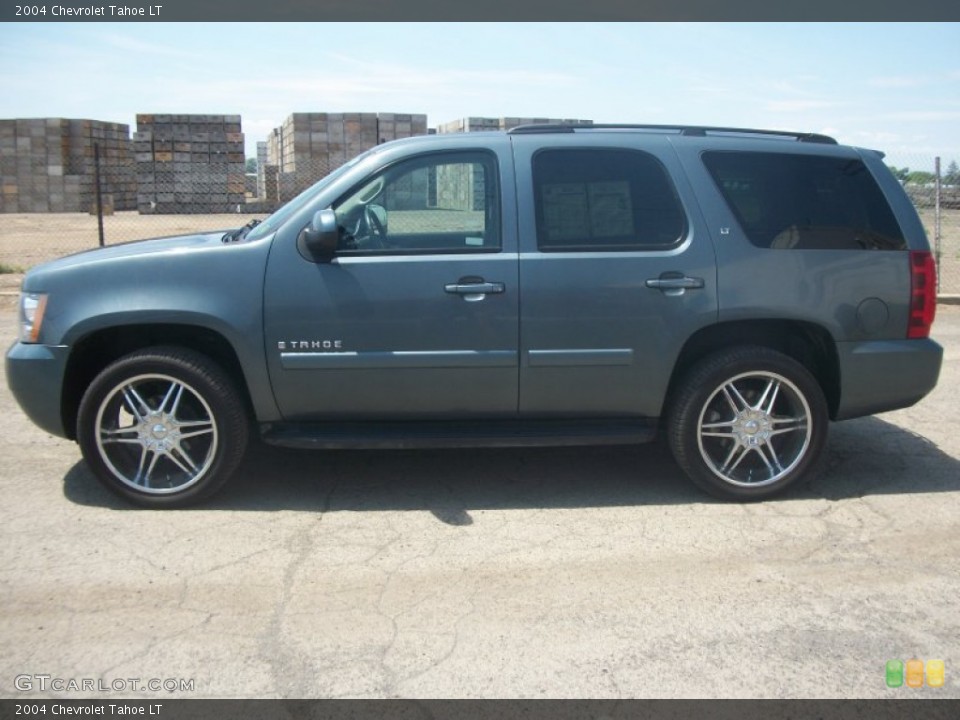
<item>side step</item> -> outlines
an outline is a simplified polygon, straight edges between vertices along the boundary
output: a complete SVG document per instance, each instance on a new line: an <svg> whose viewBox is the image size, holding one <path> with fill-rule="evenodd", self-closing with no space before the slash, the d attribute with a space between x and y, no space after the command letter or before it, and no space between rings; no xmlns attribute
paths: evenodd
<svg viewBox="0 0 960 720"><path fill-rule="evenodd" d="M276 423L261 427L262 441L277 446L304 449L382 449L547 446L572 445L631 444L649 442L656 438L657 421L648 419L604 419L600 420L549 420L427 421Z"/></svg>

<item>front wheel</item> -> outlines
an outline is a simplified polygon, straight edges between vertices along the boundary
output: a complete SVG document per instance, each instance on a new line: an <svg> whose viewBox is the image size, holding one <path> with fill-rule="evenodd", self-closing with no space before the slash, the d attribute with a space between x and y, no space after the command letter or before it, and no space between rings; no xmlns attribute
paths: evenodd
<svg viewBox="0 0 960 720"><path fill-rule="evenodd" d="M817 469L826 440L828 419L826 402L819 384L805 367L786 355L764 347L739 347L717 352L697 364L684 379L671 405L668 416L668 434L671 448L678 463L699 487L722 499L759 500L778 494L797 482L810 479Z"/></svg>
<svg viewBox="0 0 960 720"><path fill-rule="evenodd" d="M137 504L150 507L176 507L196 502L214 493L223 485L241 461L247 442L248 424L243 405L227 374L205 356L180 348L152 348L130 354L110 365L93 380L80 404L76 437L88 466L108 489Z"/></svg>

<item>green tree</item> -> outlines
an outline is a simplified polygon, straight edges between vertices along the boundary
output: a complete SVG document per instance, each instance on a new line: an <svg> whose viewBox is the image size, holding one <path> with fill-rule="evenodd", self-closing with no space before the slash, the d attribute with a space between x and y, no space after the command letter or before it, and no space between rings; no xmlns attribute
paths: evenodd
<svg viewBox="0 0 960 720"><path fill-rule="evenodd" d="M951 185L960 185L960 170L956 161L955 160L950 162L942 179L944 184Z"/></svg>
<svg viewBox="0 0 960 720"><path fill-rule="evenodd" d="M892 173L900 182L902 184L906 183L908 177L910 173L910 169L906 167L900 168L890 165L888 167Z"/></svg>
<svg viewBox="0 0 960 720"><path fill-rule="evenodd" d="M911 171L907 176L907 184L923 185L933 183L935 179L934 173L923 171Z"/></svg>
<svg viewBox="0 0 960 720"><path fill-rule="evenodd" d="M258 168L258 163L256 158L251 157L246 159L246 163L245 170L246 173L256 173Z"/></svg>

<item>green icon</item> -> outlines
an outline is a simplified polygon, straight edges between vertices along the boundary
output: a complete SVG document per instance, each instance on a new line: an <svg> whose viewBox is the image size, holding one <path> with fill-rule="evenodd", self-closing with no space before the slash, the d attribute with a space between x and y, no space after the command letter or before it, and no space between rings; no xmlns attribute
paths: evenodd
<svg viewBox="0 0 960 720"><path fill-rule="evenodd" d="M904 663L900 660L889 660L886 664L886 685L891 688L900 687L904 684Z"/></svg>

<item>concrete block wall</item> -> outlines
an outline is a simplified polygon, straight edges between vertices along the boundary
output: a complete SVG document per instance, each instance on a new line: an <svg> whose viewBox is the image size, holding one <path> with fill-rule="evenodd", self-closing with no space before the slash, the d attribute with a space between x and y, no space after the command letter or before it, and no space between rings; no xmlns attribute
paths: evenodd
<svg viewBox="0 0 960 720"><path fill-rule="evenodd" d="M91 120L55 118L0 120L0 213L69 212L89 212L95 201L95 145L99 147L102 197L106 208L132 209L136 202L136 178L127 125Z"/></svg>
<svg viewBox="0 0 960 720"><path fill-rule="evenodd" d="M542 124L593 125L593 120L573 119L531 118L511 117L492 118L487 117L464 117L437 125L437 133L493 131L509 130L520 125Z"/></svg>
<svg viewBox="0 0 960 720"><path fill-rule="evenodd" d="M256 197L263 199L266 197L266 180L265 169L268 164L268 145L266 141L261 141L256 144L257 150L257 170Z"/></svg>
<svg viewBox="0 0 960 720"><path fill-rule="evenodd" d="M218 213L235 212L244 206L246 189L244 139L240 115L211 115L199 114L183 115L137 114L137 130L133 139L138 183L137 208L141 214L190 213Z"/></svg>
<svg viewBox="0 0 960 720"><path fill-rule="evenodd" d="M276 186L278 201L286 201L357 155L380 143L400 138L427 134L427 119L425 114L377 113L337 113L315 112L311 113L294 113L287 117L281 126L273 130L267 138L267 167L276 166L278 175L275 181L267 177L266 184Z"/></svg>

